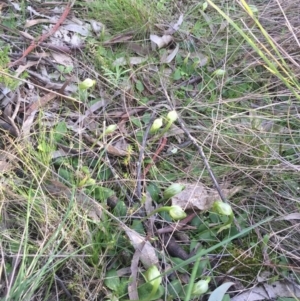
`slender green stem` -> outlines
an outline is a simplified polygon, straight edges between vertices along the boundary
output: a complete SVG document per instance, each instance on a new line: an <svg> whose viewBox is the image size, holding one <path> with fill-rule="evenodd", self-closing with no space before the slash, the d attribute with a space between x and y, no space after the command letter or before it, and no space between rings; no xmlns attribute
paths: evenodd
<svg viewBox="0 0 300 301"><path fill-rule="evenodd" d="M169 212L172 207L170 206L163 206L165 207L160 207L154 210L148 215L142 219L141 218L141 222L143 222L147 219L154 214L165 211Z"/></svg>
<svg viewBox="0 0 300 301"><path fill-rule="evenodd" d="M189 283L185 297L184 301L189 301L191 300L191 296L197 273L199 267L200 261L202 257L200 255L196 260L194 265L193 268L192 273L190 278ZM201 252L201 251L198 250L197 254Z"/></svg>

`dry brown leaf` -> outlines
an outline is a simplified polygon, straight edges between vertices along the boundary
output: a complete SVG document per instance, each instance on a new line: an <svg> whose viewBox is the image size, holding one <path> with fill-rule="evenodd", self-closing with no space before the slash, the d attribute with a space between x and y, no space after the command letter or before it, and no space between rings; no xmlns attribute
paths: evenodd
<svg viewBox="0 0 300 301"><path fill-rule="evenodd" d="M215 35L216 34L214 26L214 22L213 24L211 17L204 12L205 11L199 10L201 14L207 23L213 35Z"/></svg>
<svg viewBox="0 0 300 301"><path fill-rule="evenodd" d="M171 25L169 29L164 32L165 35L171 35L175 33L177 30L178 32L178 30L181 25L183 21L183 15L182 13L179 17L178 21L173 25Z"/></svg>
<svg viewBox="0 0 300 301"><path fill-rule="evenodd" d="M150 54L151 52L151 50L138 44L133 42L129 42L127 45L129 51L130 50L141 56L146 56Z"/></svg>
<svg viewBox="0 0 300 301"><path fill-rule="evenodd" d="M130 277L131 281L128 286L128 291L129 299L132 300L139 300L138 292L137 287L137 279L138 269L138 265L142 250L136 249L132 259L131 261L131 265L130 270L131 268L131 273Z"/></svg>
<svg viewBox="0 0 300 301"><path fill-rule="evenodd" d="M57 96L57 94L52 92L49 92L49 93L45 95L39 99L35 102L31 104L29 108L27 109L26 114L27 116L31 114L33 111L37 110L42 107L46 105L46 104Z"/></svg>
<svg viewBox="0 0 300 301"><path fill-rule="evenodd" d="M128 154L129 145L126 141L126 140L122 138L112 145L113 144L110 144L106 145L106 151L110 154L117 156L127 156Z"/></svg>
<svg viewBox="0 0 300 301"><path fill-rule="evenodd" d="M106 106L108 102L107 100L99 100L88 108L85 112L85 113L80 115L75 124L82 124L82 123L87 117L91 115L96 111Z"/></svg>
<svg viewBox="0 0 300 301"><path fill-rule="evenodd" d="M275 219L278 220L300 220L300 213L295 212L295 213L288 214L282 217Z"/></svg>
<svg viewBox="0 0 300 301"><path fill-rule="evenodd" d="M110 154L116 156L127 156L128 154L128 152L124 150L118 148L110 144L106 146L106 151Z"/></svg>
<svg viewBox="0 0 300 301"><path fill-rule="evenodd" d="M270 272L266 271L260 274L257 279L260 284L247 290L246 287L242 293L235 296L230 299L236 301L248 301L271 300L277 300L287 298L293 300L297 300L300 296L300 291L299 287L291 282L286 280L276 281L269 284L268 281L274 277Z"/></svg>
<svg viewBox="0 0 300 301"><path fill-rule="evenodd" d="M69 187L58 181L54 180L51 180L46 183L42 184L43 188L51 195L55 197L64 196L68 197L69 199L74 198L74 200L78 205L80 208L84 210L88 217L90 217L93 221L98 222L101 220L102 214L102 209L101 205L92 198L88 196L79 190L75 191L75 195L71 191Z"/></svg>
<svg viewBox="0 0 300 301"><path fill-rule="evenodd" d="M140 64L144 62L149 58L145 57L132 57L128 58L128 59L124 57L119 57L121 58L117 58L113 63L113 66L117 66L132 65L136 65Z"/></svg>
<svg viewBox="0 0 300 301"><path fill-rule="evenodd" d="M154 211L155 208L154 207L152 204L153 202L151 196L149 192L146 192L146 196L144 206L145 206L146 214L147 216L151 216L148 219L149 223L148 226L149 224L148 228L152 230L153 228L154 230L155 215L151 215L152 211Z"/></svg>
<svg viewBox="0 0 300 301"><path fill-rule="evenodd" d="M175 57L178 52L179 48L179 44L178 43L174 49L170 54L165 57L166 56L162 56L160 61L162 62L160 63L170 63Z"/></svg>
<svg viewBox="0 0 300 301"><path fill-rule="evenodd" d="M3 162L1 159L0 162L0 171L2 174L9 170L10 169L10 165L8 161L7 163L4 159Z"/></svg>
<svg viewBox="0 0 300 301"><path fill-rule="evenodd" d="M150 38L150 39L152 43L152 49L155 50L157 45L158 49L159 49L168 45L173 39L174 38L170 35L164 35L161 37L160 37L156 35L152 35L151 33Z"/></svg>
<svg viewBox="0 0 300 301"><path fill-rule="evenodd" d="M70 56L63 53L55 52L51 52L51 54L53 58L58 64L69 67L73 67L73 61L71 57Z"/></svg>
<svg viewBox="0 0 300 301"><path fill-rule="evenodd" d="M121 34L117 36L116 36L109 40L103 43L103 45L109 45L119 43L125 42L131 40L133 37L134 32L133 34L133 32L129 32L127 33Z"/></svg>
<svg viewBox="0 0 300 301"><path fill-rule="evenodd" d="M104 24L103 24L100 22L93 20L88 21L90 22L92 29L96 35L99 35L101 31L105 28Z"/></svg>
<svg viewBox="0 0 300 301"><path fill-rule="evenodd" d="M24 122L22 126L22 134L24 138L26 138L30 137L30 130L34 120L35 116L37 112L37 110L31 110L29 114Z"/></svg>
<svg viewBox="0 0 300 301"><path fill-rule="evenodd" d="M81 25L72 23L74 24L67 24L60 27L64 29L66 29L65 30L79 34L82 36L87 37L91 35L91 25L86 23Z"/></svg>
<svg viewBox="0 0 300 301"><path fill-rule="evenodd" d="M179 183L185 186L184 190L172 198L172 205L177 205L185 209L201 210L202 211L209 210L214 202L220 199L218 192L214 189L207 188L206 186L200 183L194 183L190 184L184 183ZM222 191L225 197L229 197L233 195L242 189L241 185L230 189L223 188Z"/></svg>
<svg viewBox="0 0 300 301"><path fill-rule="evenodd" d="M26 65L19 65L16 71L16 72L15 76L18 77L19 77L19 75L23 73L26 69L30 68L30 67L38 64L38 61L27 61Z"/></svg>
<svg viewBox="0 0 300 301"><path fill-rule="evenodd" d="M48 19L33 19L31 20L27 20L24 27L27 28L34 26L38 24L45 23L50 23L55 24L55 22Z"/></svg>
<svg viewBox="0 0 300 301"><path fill-rule="evenodd" d="M146 238L142 236L132 229L126 228L124 230L129 238L131 243L135 250L139 250L141 251L140 256L139 258L142 263L146 269L153 265L156 265L158 262L158 258L155 249L150 243L149 241L146 241Z"/></svg>

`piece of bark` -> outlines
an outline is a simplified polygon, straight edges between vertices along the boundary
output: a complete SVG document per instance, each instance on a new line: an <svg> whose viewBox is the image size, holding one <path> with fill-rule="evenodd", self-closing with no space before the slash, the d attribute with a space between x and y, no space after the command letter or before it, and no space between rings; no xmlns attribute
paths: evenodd
<svg viewBox="0 0 300 301"><path fill-rule="evenodd" d="M179 244L178 244L173 236L170 237L169 235L164 235L163 238L164 244L166 247L168 254L173 257L177 257L181 259L186 260L191 257L190 256Z"/></svg>

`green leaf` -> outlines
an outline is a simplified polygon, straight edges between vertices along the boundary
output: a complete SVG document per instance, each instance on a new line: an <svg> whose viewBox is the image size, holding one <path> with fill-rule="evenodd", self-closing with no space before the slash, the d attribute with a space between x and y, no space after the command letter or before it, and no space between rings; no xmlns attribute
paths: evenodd
<svg viewBox="0 0 300 301"><path fill-rule="evenodd" d="M183 287L181 283L177 278L167 285L167 291L168 295L172 296L172 298L173 300L179 297L180 296L184 296L183 289Z"/></svg>
<svg viewBox="0 0 300 301"><path fill-rule="evenodd" d="M176 69L173 74L173 79L176 80L180 80L181 78L181 70L180 69Z"/></svg>
<svg viewBox="0 0 300 301"><path fill-rule="evenodd" d="M41 143L39 143L37 148L39 148L37 149L44 153L49 153L51 151L51 147L44 141L43 140Z"/></svg>
<svg viewBox="0 0 300 301"><path fill-rule="evenodd" d="M181 264L184 260L181 259L176 257L171 257L172 264L173 262L175 267L175 265L177 265ZM184 273L182 274L187 273L188 273L187 269L184 267L180 268L178 270L179 273Z"/></svg>
<svg viewBox="0 0 300 301"><path fill-rule="evenodd" d="M57 143L58 142L64 137L68 130L65 122L59 122L56 126L54 130L54 139Z"/></svg>
<svg viewBox="0 0 300 301"><path fill-rule="evenodd" d="M135 118L131 118L130 121L139 128L142 128L142 123L140 119L141 118L133 117Z"/></svg>
<svg viewBox="0 0 300 301"><path fill-rule="evenodd" d="M96 186L98 187L95 187L92 193L95 199L100 201L104 201L111 196L115 194L116 193L112 190L111 189L100 186Z"/></svg>
<svg viewBox="0 0 300 301"><path fill-rule="evenodd" d="M97 179L101 180L102 181L106 181L112 176L112 172L111 169L103 165L104 166L101 166L98 170L97 175Z"/></svg>
<svg viewBox="0 0 300 301"><path fill-rule="evenodd" d="M147 186L147 191L150 193L152 200L157 202L161 200L160 195L160 188L155 184L152 183Z"/></svg>
<svg viewBox="0 0 300 301"><path fill-rule="evenodd" d="M200 261L198 269L196 273L196 276L200 278L204 273L204 272L206 269L209 263L209 260L207 259L202 260Z"/></svg>
<svg viewBox="0 0 300 301"><path fill-rule="evenodd" d="M69 73L73 70L73 66L66 66L64 71L66 72L64 73Z"/></svg>
<svg viewBox="0 0 300 301"><path fill-rule="evenodd" d="M136 89L140 92L144 91L144 87L141 81L138 80L136 83Z"/></svg>
<svg viewBox="0 0 300 301"><path fill-rule="evenodd" d="M134 220L132 224L132 227L130 227L138 233L142 235L145 235L145 231L142 223L140 220Z"/></svg>
<svg viewBox="0 0 300 301"><path fill-rule="evenodd" d="M159 299L164 293L164 289L161 285L159 286L157 291L156 292L153 296L151 296L152 286L150 283L146 283L142 285L138 288L139 301L150 301Z"/></svg>
<svg viewBox="0 0 300 301"><path fill-rule="evenodd" d="M230 301L231 299L229 294L225 294L222 300L223 301Z"/></svg>
<svg viewBox="0 0 300 301"><path fill-rule="evenodd" d="M59 172L58 173L60 177L61 177L68 182L71 183L73 182L73 174L68 170L63 168L59 168Z"/></svg>
<svg viewBox="0 0 300 301"><path fill-rule="evenodd" d="M149 113L145 113L142 117L142 120L145 125L148 125L151 118L151 115Z"/></svg>
<svg viewBox="0 0 300 301"><path fill-rule="evenodd" d="M127 208L125 203L122 201L118 201L114 209L114 215L118 217L126 216L127 212Z"/></svg>
<svg viewBox="0 0 300 301"><path fill-rule="evenodd" d="M64 72L65 68L63 65L58 65L56 66L58 70L59 71L62 73Z"/></svg>
<svg viewBox="0 0 300 301"><path fill-rule="evenodd" d="M114 269L107 271L104 281L104 284L110 289L114 291L117 291L120 284L120 279L118 275L117 276L117 271Z"/></svg>

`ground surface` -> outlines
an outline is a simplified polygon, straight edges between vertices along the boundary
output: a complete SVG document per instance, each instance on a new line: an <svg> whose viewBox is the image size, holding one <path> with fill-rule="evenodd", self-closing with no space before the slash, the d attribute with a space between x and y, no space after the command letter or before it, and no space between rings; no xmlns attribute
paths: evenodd
<svg viewBox="0 0 300 301"><path fill-rule="evenodd" d="M140 0L78 1L73 3L1 2L0 49L0 211L1 300L185 300L260 300L264 299L289 300L299 298L299 186L299 116L300 8L297 1L176 1L162 0L150 2Z"/></svg>

